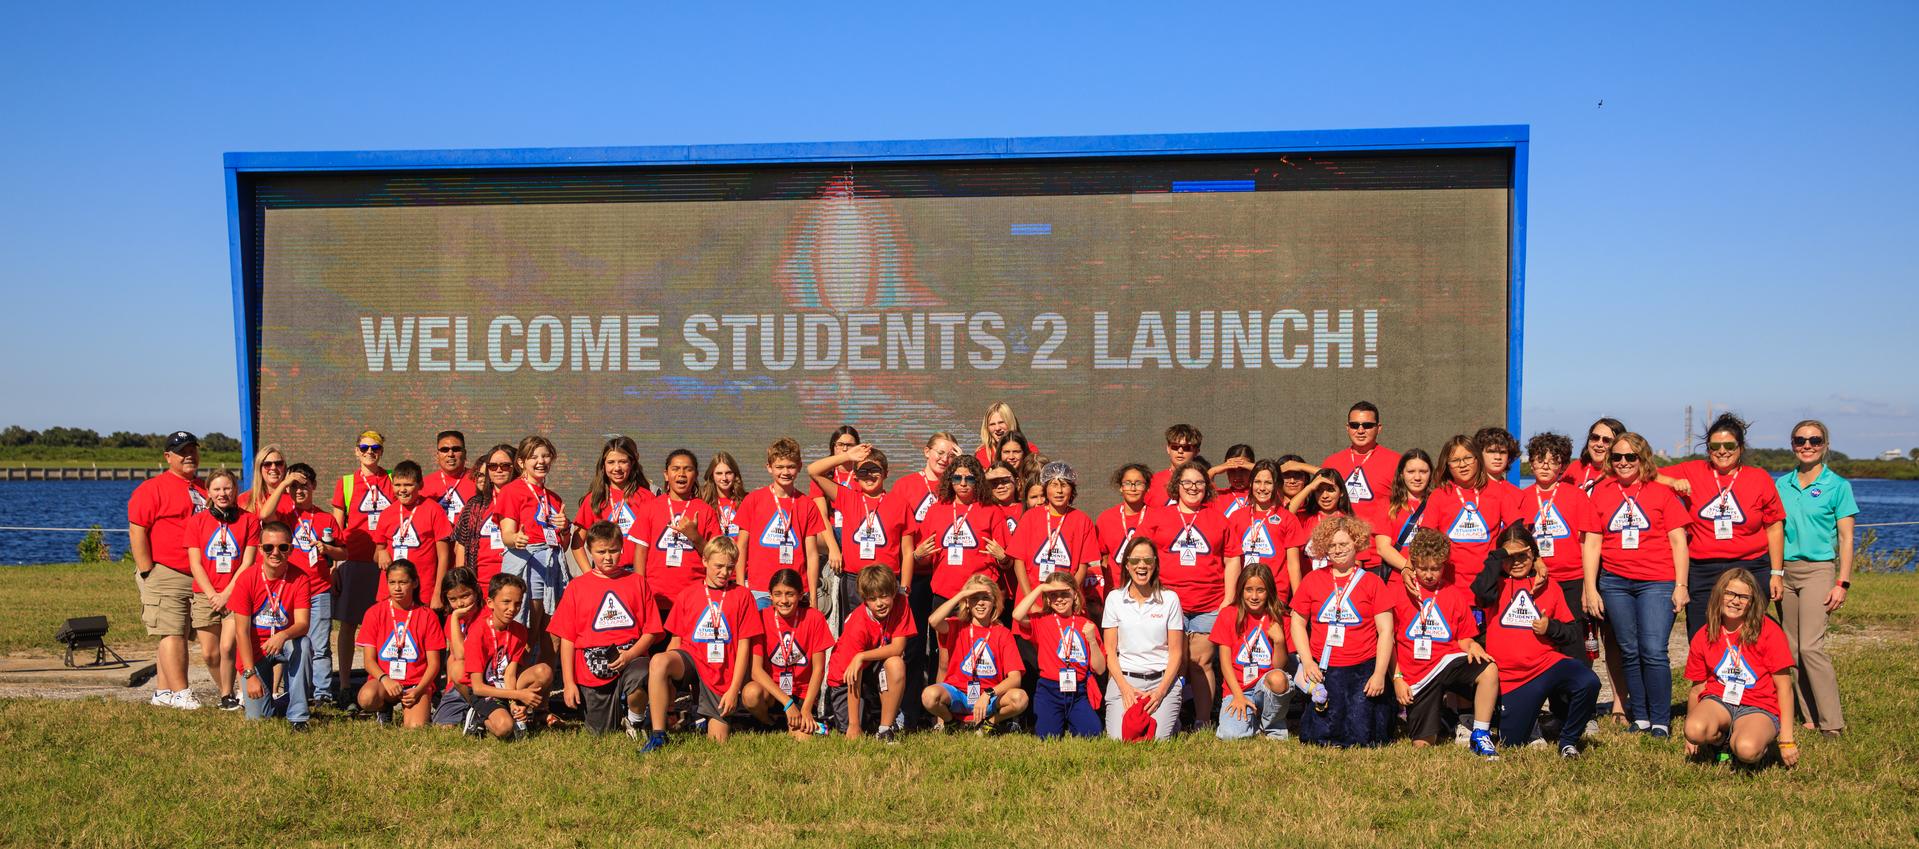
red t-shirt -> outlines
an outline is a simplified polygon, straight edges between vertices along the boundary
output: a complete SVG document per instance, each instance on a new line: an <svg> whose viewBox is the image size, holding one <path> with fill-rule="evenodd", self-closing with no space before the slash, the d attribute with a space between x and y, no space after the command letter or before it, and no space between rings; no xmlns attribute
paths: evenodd
<svg viewBox="0 0 1919 849"><path fill-rule="evenodd" d="M187 519L205 510L208 502L205 487L197 478L184 478L171 472L166 472L143 482L137 486L129 499L127 510L129 524L148 528L152 561L185 574L191 574L186 552L188 535L186 530Z"/></svg>
<svg viewBox="0 0 1919 849"><path fill-rule="evenodd" d="M1424 686L1431 675L1440 670L1454 657L1464 655L1458 640L1476 638L1478 625L1473 615L1473 598L1467 590L1443 583L1437 592L1431 593L1421 590L1418 597L1408 594L1402 586L1387 591L1394 600L1394 616L1396 636L1396 661L1401 673L1415 693ZM1427 641L1422 651L1421 640Z"/></svg>
<svg viewBox="0 0 1919 849"><path fill-rule="evenodd" d="M1785 520L1783 506L1772 478L1762 468L1742 466L1729 475L1719 474L1707 460L1692 460L1664 469L1663 474L1690 482L1690 493L1681 499L1688 507L1688 554L1692 560L1719 559L1751 560L1768 556L1767 526Z"/></svg>
<svg viewBox="0 0 1919 849"><path fill-rule="evenodd" d="M1207 505L1211 509L1217 510L1225 517L1231 519L1247 508L1250 503L1249 488L1228 488L1217 491Z"/></svg>
<svg viewBox="0 0 1919 849"><path fill-rule="evenodd" d="M1487 496L1502 502L1502 509L1511 522L1522 516L1521 512L1518 508L1524 499L1524 494L1522 490L1502 477L1489 478L1486 488Z"/></svg>
<svg viewBox="0 0 1919 849"><path fill-rule="evenodd" d="M374 537L377 544L386 546L393 560L407 559L414 564L419 575L418 590L421 603L428 604L433 595L439 567L438 543L444 541L450 543L453 529L446 521L444 509L436 502L420 498L411 507L395 503L382 512ZM375 601L387 598L389 592L385 581L381 579Z"/></svg>
<svg viewBox="0 0 1919 849"><path fill-rule="evenodd" d="M1188 515L1175 506L1149 508L1144 533L1154 541L1159 560L1162 584L1179 596L1183 609L1192 616L1217 611L1225 599L1225 558L1241 556L1240 539L1228 530L1228 520L1215 511L1203 509Z"/></svg>
<svg viewBox="0 0 1919 849"><path fill-rule="evenodd" d="M846 619L830 659L826 684L830 687L845 687L845 672L854 655L877 648L898 637L910 637L918 633L906 595L902 593L896 597L886 618L882 621L873 615L870 608L863 604ZM904 682L888 682L893 686L901 686Z"/></svg>
<svg viewBox="0 0 1919 849"><path fill-rule="evenodd" d="M1576 486L1565 484L1563 478L1549 491L1536 485L1524 491L1512 520L1530 522L1543 559L1547 566L1549 578L1558 582L1583 580L1582 544L1586 533L1598 533L1602 528L1589 496Z"/></svg>
<svg viewBox="0 0 1919 849"><path fill-rule="evenodd" d="M1167 493L1167 487L1171 479L1172 469L1168 468L1155 472L1149 480L1147 490L1144 497L1144 503L1149 506L1171 506L1177 503L1177 499Z"/></svg>
<svg viewBox="0 0 1919 849"><path fill-rule="evenodd" d="M1392 547L1404 556L1414 533L1418 527L1417 519L1424 514L1421 509L1422 499L1416 496L1410 496L1404 510L1393 512L1389 506L1384 515L1386 524L1374 528L1374 536L1386 535L1391 541Z"/></svg>
<svg viewBox="0 0 1919 849"><path fill-rule="evenodd" d="M449 616L445 622L449 647L449 665L451 648L456 644L460 646L464 655L467 637L472 633L472 626L482 618L489 615L489 611L484 606L476 606L460 616ZM452 689L454 684L468 684L469 675L463 656L461 664L450 667L448 679L448 689Z"/></svg>
<svg viewBox="0 0 1919 849"><path fill-rule="evenodd" d="M770 607L760 612L763 632L753 643L753 653L765 659L768 672L788 697L803 701L810 691L813 660L816 656L834 647L834 639L823 615L812 607L803 607L796 609L797 621L789 622Z"/></svg>
<svg viewBox="0 0 1919 849"><path fill-rule="evenodd" d="M240 510L232 523L220 523L209 510L191 516L186 531L188 549L200 550L204 570L212 587L203 586L196 580L194 588L195 592L218 592L224 590L242 566L245 553L259 544L260 521L252 514Z"/></svg>
<svg viewBox="0 0 1919 849"><path fill-rule="evenodd" d="M1573 615L1564 600L1564 594L1549 582L1544 591L1534 596L1530 590L1532 578L1503 578L1500 583L1499 600L1495 606L1484 610L1486 634L1485 648L1498 667L1502 694L1509 693L1529 682L1566 656L1555 649L1544 635L1535 634L1530 625L1534 618L1543 617L1562 622L1573 622Z"/></svg>
<svg viewBox="0 0 1919 849"><path fill-rule="evenodd" d="M1788 642L1782 629L1769 618L1763 617L1759 637L1752 646L1741 646L1736 632L1724 632L1715 639L1708 639L1708 628L1702 627L1694 635L1690 643L1685 670L1686 680L1706 684L1702 696L1714 696L1730 703L1757 707L1779 717L1780 707L1773 675L1786 671L1794 665ZM1730 683L1738 693L1737 701L1728 697L1727 690Z"/></svg>
<svg viewBox="0 0 1919 849"><path fill-rule="evenodd" d="M463 665L461 681L471 681L471 675L480 674L480 681L488 686L503 689L508 687L505 676L508 666L522 661L528 653L528 633L526 627L517 622L509 621L504 629L494 630L490 618L467 629L463 644Z"/></svg>
<svg viewBox="0 0 1919 849"><path fill-rule="evenodd" d="M256 567L240 578L228 598L227 609L237 615L251 617L252 626L249 630L257 658L263 655L265 642L274 633L292 627L296 610L310 609L311 588L303 576L291 570L284 572L280 578L270 580L264 577L263 569ZM235 653L236 669L244 670Z"/></svg>
<svg viewBox="0 0 1919 849"><path fill-rule="evenodd" d="M510 519L515 521L520 532L527 536L527 545L563 546L566 541L559 534L558 528L564 516L564 505L562 499L550 489L522 477L499 488L489 506L490 514L498 524Z"/></svg>
<svg viewBox="0 0 1919 849"><path fill-rule="evenodd" d="M1098 624L1081 615L1063 616L1050 612L1030 617L1028 622L1038 660L1039 677L1058 683L1061 669L1069 666L1077 672L1078 688L1091 695L1099 689L1087 685L1092 678L1091 658L1103 652ZM1093 636L1089 639L1084 630L1087 625L1092 625Z"/></svg>
<svg viewBox="0 0 1919 849"><path fill-rule="evenodd" d="M1456 482L1449 481L1431 492L1419 523L1420 527L1434 529L1446 536L1450 543L1449 569L1454 585L1468 588L1480 571L1498 533L1515 518L1509 513L1515 502L1494 494L1490 488L1476 490L1459 487Z"/></svg>
<svg viewBox="0 0 1919 849"><path fill-rule="evenodd" d="M573 579L567 586L549 624L549 632L574 644L574 678L580 686L601 687L615 680L594 675L585 660L585 649L607 646L620 646L636 640L644 634L660 634L665 632L652 594L641 574L629 572L609 579L596 571ZM644 655L633 662L644 662Z"/></svg>
<svg viewBox="0 0 1919 849"><path fill-rule="evenodd" d="M434 612L422 605L403 612L390 601L377 603L368 609L357 633L355 644L369 649L368 653L378 672L389 676L405 687L419 683L424 676L428 652L445 651L447 644L441 622ZM404 671L394 668L404 662Z"/></svg>
<svg viewBox="0 0 1919 849"><path fill-rule="evenodd" d="M1670 488L1655 481L1634 484L1629 488L1621 488L1618 478L1608 478L1595 488L1592 499L1603 537L1601 569L1635 581L1674 581L1675 568L1669 535L1672 530L1686 527L1689 513Z"/></svg>
<svg viewBox="0 0 1919 849"><path fill-rule="evenodd" d="M327 592L332 588L332 562L318 551L328 529L333 531L336 543L340 537L339 528L330 512L310 506L304 509L296 508L286 521L292 529L292 550L289 555L289 562L306 576L309 586L314 593Z"/></svg>
<svg viewBox="0 0 1919 849"><path fill-rule="evenodd" d="M956 595L972 575L985 575L998 581L1000 563L985 549L988 539L1004 547L1007 542L1001 511L997 507L975 503L968 505L948 502L933 505L919 526L922 540L931 539L936 542L931 588L935 594L949 598Z"/></svg>
<svg viewBox="0 0 1919 849"><path fill-rule="evenodd" d="M833 481L841 489L839 498L829 497L817 481L812 481L807 488L807 497L823 500L826 505L826 519L836 532L844 527L845 521L839 501L842 498L850 499L860 492L858 485L850 469L836 468L831 471L830 476Z"/></svg>
<svg viewBox="0 0 1919 849"><path fill-rule="evenodd" d="M1387 527L1386 516L1398 463L1401 458L1400 453L1376 444L1369 454L1361 454L1349 446L1327 457L1320 465L1337 471L1343 478L1346 491L1355 515L1366 520L1375 530Z"/></svg>
<svg viewBox="0 0 1919 849"><path fill-rule="evenodd" d="M697 499L679 501L667 495L653 498L639 508L626 537L627 561L637 560L640 546L646 550L644 568L648 584L661 604L671 604L690 587L703 583L706 572L702 556L689 539L672 528L681 518L693 519L696 533L706 541L721 535L719 515L710 505Z"/></svg>
<svg viewBox="0 0 1919 849"><path fill-rule="evenodd" d="M1327 516L1337 514L1321 513L1315 509L1300 519L1300 545L1303 562L1301 571L1311 571L1326 568L1329 562L1324 555L1314 551L1310 538L1320 522ZM1379 564L1382 561L1372 540L1355 540L1357 548L1355 563L1362 568L1368 568Z"/></svg>
<svg viewBox="0 0 1919 849"><path fill-rule="evenodd" d="M642 487L636 490L631 497L622 498L617 491L610 490L605 504L597 511L592 507L590 494L582 496L574 514L573 524L582 534L593 525L602 520L614 522L624 538L629 536L640 511L656 497ZM634 558L633 546L624 544L620 563L624 565L632 565Z"/></svg>
<svg viewBox="0 0 1919 849"><path fill-rule="evenodd" d="M944 683L963 689L977 679L983 691L996 686L1012 672L1025 672L1024 666L1010 630L996 622L987 627L959 624L958 620L949 620L947 632L941 642L950 655Z"/></svg>
<svg viewBox="0 0 1919 849"><path fill-rule="evenodd" d="M1044 505L1026 510L1007 547L1008 553L1023 563L1027 579L1034 587L1053 571L1071 571L1081 564L1098 562L1101 557L1098 537L1093 523L1084 512L1069 507L1065 516L1054 516L1050 507Z"/></svg>
<svg viewBox="0 0 1919 849"><path fill-rule="evenodd" d="M1100 570L1101 583L1099 588L1102 593L1120 585L1119 577L1124 571L1119 561L1121 550L1126 541L1142 529L1148 517L1149 511L1143 508L1139 513L1128 514L1123 503L1104 510L1095 521L1095 529L1104 561Z"/></svg>
<svg viewBox="0 0 1919 849"><path fill-rule="evenodd" d="M1332 569L1319 569L1305 574L1292 597L1291 609L1307 619L1309 627L1309 652L1316 663L1322 656L1333 627L1338 626L1344 629L1331 653L1329 666L1342 667L1373 661L1376 656L1378 631L1375 616L1392 608L1384 583L1374 574L1356 568L1344 578L1335 578Z"/></svg>
<svg viewBox="0 0 1919 849"><path fill-rule="evenodd" d="M275 506L275 512L268 518L284 521L295 511L295 503L292 496L283 492L278 502ZM253 500L254 490L250 488L241 492L236 499L236 503L242 511L253 512L254 505Z"/></svg>
<svg viewBox="0 0 1919 849"><path fill-rule="evenodd" d="M790 567L804 575L806 570L805 541L824 530L826 525L813 501L798 493L790 497L777 495L770 486L751 492L740 505L737 518L744 546L746 585L754 591L767 592L774 572Z"/></svg>
<svg viewBox="0 0 1919 849"><path fill-rule="evenodd" d="M1226 660L1230 677L1239 683L1242 691L1254 686L1260 678L1284 660L1290 649L1285 626L1274 622L1267 615L1244 616L1241 610L1236 607L1220 612L1209 635L1210 642L1221 647L1218 654ZM1220 683L1222 699L1230 699L1233 691L1229 682L1223 679ZM1283 594L1278 609L1285 610Z"/></svg>
<svg viewBox="0 0 1919 849"><path fill-rule="evenodd" d="M395 499L388 473L384 470L370 476L363 469L337 479L330 506L343 510L346 517L345 539L337 542L347 548L347 560L366 563L374 561L375 540L372 534L378 530L378 517Z"/></svg>
<svg viewBox="0 0 1919 849"><path fill-rule="evenodd" d="M907 475L895 481L888 491L887 499L900 501L912 519L914 532L924 538L918 529L919 523L924 521L933 504L939 501L937 480L929 482L922 471Z"/></svg>
<svg viewBox="0 0 1919 849"><path fill-rule="evenodd" d="M843 573L853 576L868 565L883 565L896 574L902 573L902 548L905 537L914 526L905 504L884 494L876 497L842 486L836 508L842 516L840 534Z"/></svg>
<svg viewBox="0 0 1919 849"><path fill-rule="evenodd" d="M1592 465L1582 458L1570 461L1559 480L1573 484L1586 493L1590 495L1598 483L1608 477L1603 465Z"/></svg>
<svg viewBox="0 0 1919 849"><path fill-rule="evenodd" d="M681 638L681 648L692 657L696 673L715 694L726 692L735 670L737 645L748 643L763 634L762 619L752 592L736 583L722 589L709 588L703 584L685 589L677 598L666 622L667 630Z"/></svg>
<svg viewBox="0 0 1919 849"><path fill-rule="evenodd" d="M720 518L722 530L728 536L737 536L739 529L737 519L738 504L729 497L723 495L718 497L713 505Z"/></svg>
<svg viewBox="0 0 1919 849"><path fill-rule="evenodd" d="M490 500L488 506L482 509L486 511L470 544L478 549L475 556L477 581L482 588L488 586L491 579L501 571L503 564L503 556L506 549L497 519L492 513Z"/></svg>
<svg viewBox="0 0 1919 849"><path fill-rule="evenodd" d="M1285 575L1287 549L1305 546L1306 538L1302 525L1291 512L1282 508L1271 508L1263 511L1250 507L1244 507L1227 518L1230 533L1239 540L1243 564L1263 563L1280 575Z"/></svg>
<svg viewBox="0 0 1919 849"><path fill-rule="evenodd" d="M460 514L477 493L476 484L471 474L464 472L457 477L442 470L436 470L422 481L419 497L440 504L444 510L449 526L456 525Z"/></svg>

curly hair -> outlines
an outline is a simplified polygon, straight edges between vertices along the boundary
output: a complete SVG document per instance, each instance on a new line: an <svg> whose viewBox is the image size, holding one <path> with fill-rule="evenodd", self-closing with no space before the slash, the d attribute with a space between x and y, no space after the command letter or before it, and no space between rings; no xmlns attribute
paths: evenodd
<svg viewBox="0 0 1919 849"><path fill-rule="evenodd" d="M1313 530L1310 540L1312 550L1324 558L1329 550L1332 539L1337 533L1344 532L1351 537L1357 549L1369 545L1372 538L1372 529L1369 523L1357 517L1340 514L1331 514L1322 519Z"/></svg>

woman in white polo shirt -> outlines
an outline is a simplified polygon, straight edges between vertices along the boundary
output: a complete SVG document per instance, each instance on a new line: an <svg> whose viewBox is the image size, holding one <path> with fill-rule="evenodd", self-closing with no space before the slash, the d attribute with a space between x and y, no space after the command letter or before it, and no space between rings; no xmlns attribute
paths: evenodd
<svg viewBox="0 0 1919 849"><path fill-rule="evenodd" d="M1122 739L1123 719L1129 706L1143 699L1156 723L1155 739L1168 739L1177 728L1180 699L1169 696L1179 677L1167 671L1181 668L1185 660L1185 619L1178 594L1161 586L1156 545L1145 535L1132 536L1120 549L1118 563L1125 584L1107 595L1102 624L1107 667L1110 673L1106 691L1106 734L1113 739Z"/></svg>

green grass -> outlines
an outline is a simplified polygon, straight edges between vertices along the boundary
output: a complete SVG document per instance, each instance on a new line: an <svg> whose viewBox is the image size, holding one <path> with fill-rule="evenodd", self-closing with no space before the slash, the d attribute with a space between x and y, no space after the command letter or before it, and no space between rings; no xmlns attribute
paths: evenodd
<svg viewBox="0 0 1919 849"><path fill-rule="evenodd" d="M834 740L797 743L776 735L741 735L725 747L689 740L642 760L625 738L550 733L513 746L462 739L446 733L385 730L366 722L321 721L309 737L209 710L190 714L115 702L0 701L0 748L11 767L0 773L0 845L491 845L695 845L993 846L1234 845L1307 841L1327 846L1653 846L1710 841L1743 846L1908 846L1919 837L1919 728L1910 715L1910 681L1919 680L1919 577L1871 575L1862 577L1836 629L1846 635L1837 651L1851 732L1844 740L1805 739L1800 767L1746 773L1684 763L1677 745L1606 731L1579 762L1564 763L1546 751L1515 751L1496 764L1478 763L1459 748L1336 752L1260 742L1226 744L1200 737L1153 745L914 735L897 747ZM47 645L42 625L79 612L130 610L133 589L124 566L0 569L0 646Z"/></svg>

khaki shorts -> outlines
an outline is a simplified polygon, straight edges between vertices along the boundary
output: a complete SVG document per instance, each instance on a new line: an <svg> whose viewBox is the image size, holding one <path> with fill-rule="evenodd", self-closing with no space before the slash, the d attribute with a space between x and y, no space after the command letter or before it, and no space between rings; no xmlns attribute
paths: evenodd
<svg viewBox="0 0 1919 849"><path fill-rule="evenodd" d="M136 569L135 576L143 609L142 620L149 636L189 636L194 623L196 600L190 576L157 563L143 580Z"/></svg>
<svg viewBox="0 0 1919 849"><path fill-rule="evenodd" d="M224 607L216 608L209 602L207 595L195 592L192 596L191 613L191 621L194 629L208 629L220 627L229 614L229 610Z"/></svg>

